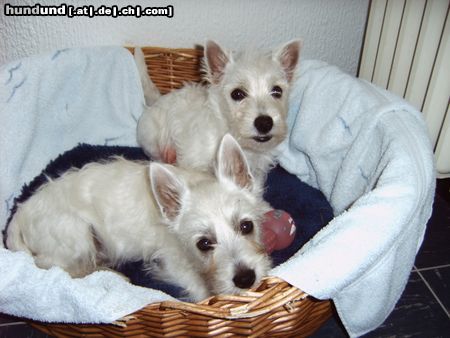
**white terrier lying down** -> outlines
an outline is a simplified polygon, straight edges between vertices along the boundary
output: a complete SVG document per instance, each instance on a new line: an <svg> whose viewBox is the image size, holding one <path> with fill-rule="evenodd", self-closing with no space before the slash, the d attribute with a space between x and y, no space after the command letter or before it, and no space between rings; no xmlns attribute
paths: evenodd
<svg viewBox="0 0 450 338"><path fill-rule="evenodd" d="M295 40L286 44L271 54L264 54L252 52L244 52L236 54L226 53L215 43L211 41L207 42L205 53L206 64L205 69L209 86L203 86L195 84L187 84L182 88L161 97L148 75L143 53L139 48L135 48L135 60L141 76L146 102L148 106L140 118L137 129L137 139L146 154L157 160L169 163L176 163L181 167L198 169L204 171L213 171L215 155L222 136L229 132L238 142L244 151L254 178L263 183L267 173L274 161L275 149L285 138L287 130L286 118L288 107L289 88L298 62L301 46L300 41Z"/></svg>
<svg viewBox="0 0 450 338"><path fill-rule="evenodd" d="M268 271L271 262L262 246L260 224L266 211L270 209L261 197L261 193L255 184L243 152L232 136L226 134L221 141L218 151L215 175L175 167L165 164L128 161L120 157L104 163L91 163L78 170L69 171L62 176L45 184L25 202L19 205L7 229L6 245L13 251L22 250L33 256L37 265L43 269L58 266L64 269L74 277L81 277L99 269L117 266L126 261L143 260L155 277L184 288L192 300L199 301L213 294L227 293L235 294L254 286Z"/></svg>

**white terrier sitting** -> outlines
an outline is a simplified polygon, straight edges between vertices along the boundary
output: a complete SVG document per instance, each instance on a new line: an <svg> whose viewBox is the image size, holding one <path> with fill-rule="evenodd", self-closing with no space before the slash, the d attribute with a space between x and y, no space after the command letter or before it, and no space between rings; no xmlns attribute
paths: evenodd
<svg viewBox="0 0 450 338"><path fill-rule="evenodd" d="M205 47L206 65L205 69L209 86L189 84L162 97L149 78L143 54L139 48L135 48L135 60L140 73L146 99L147 107L139 120L137 130L137 139L146 154L157 160L169 163L176 163L181 167L198 169L204 171L213 171L214 159L219 142L225 133L230 133L238 142L244 151L253 175L260 183L264 181L267 173L274 161L275 149L285 138L287 131L286 119L288 107L289 88L298 62L301 45L300 41L295 40L286 44L270 55L246 52L237 54L225 53L220 46L210 40Z"/></svg>
<svg viewBox="0 0 450 338"><path fill-rule="evenodd" d="M213 294L226 293L238 293L255 285L267 272L270 267L270 261L261 243L260 224L268 207L263 201L250 173L247 161L237 142L228 134L223 137L218 152L215 176L156 163L134 162L119 158L103 163L91 163L78 170L69 171L59 178L48 182L18 208L7 228L6 244L9 249L26 251L33 256L37 265L43 269L57 265L76 277L81 277L98 269L116 266L126 261L143 260L148 268L157 278L184 288L192 300L198 301Z"/></svg>

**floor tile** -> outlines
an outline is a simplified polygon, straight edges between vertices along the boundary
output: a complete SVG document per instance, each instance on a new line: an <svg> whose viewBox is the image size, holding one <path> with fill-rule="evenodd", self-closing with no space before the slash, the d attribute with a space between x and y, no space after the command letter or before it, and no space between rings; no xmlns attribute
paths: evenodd
<svg viewBox="0 0 450 338"><path fill-rule="evenodd" d="M419 272L425 279L440 301L445 308L447 312L450 312L450 267L431 269Z"/></svg>
<svg viewBox="0 0 450 338"><path fill-rule="evenodd" d="M418 268L424 268L433 267L450 264L450 205L442 198L437 194L435 197L433 208L433 213L428 223L425 237L418 255L416 258L415 265Z"/></svg>
<svg viewBox="0 0 450 338"><path fill-rule="evenodd" d="M15 317L10 316L5 314L0 313L0 325L9 324L7 323L12 323L23 322L22 320Z"/></svg>
<svg viewBox="0 0 450 338"><path fill-rule="evenodd" d="M348 336L345 330L342 326L338 318L332 317L319 328L310 338L347 338Z"/></svg>
<svg viewBox="0 0 450 338"><path fill-rule="evenodd" d="M361 338L419 337L434 338L448 338L450 330L450 320L446 315L444 311L421 278L416 272L413 272L410 277L406 288L401 298L393 311L384 323L377 329L365 335ZM316 338L341 338L348 337L336 319L332 318L311 337Z"/></svg>
<svg viewBox="0 0 450 338"><path fill-rule="evenodd" d="M445 178L447 179L438 179L437 181L436 188L436 192L445 200L450 204L450 178Z"/></svg>
<svg viewBox="0 0 450 338"><path fill-rule="evenodd" d="M0 327L0 338L49 338L51 337L42 332L37 330L26 324L19 324L17 325L9 325Z"/></svg>
<svg viewBox="0 0 450 338"><path fill-rule="evenodd" d="M364 336L364 338L415 337L428 337L426 338L437 337L448 338L450 331L450 320L444 311L417 272L413 272L410 277L406 288L401 298L392 313L382 325L374 331Z"/></svg>

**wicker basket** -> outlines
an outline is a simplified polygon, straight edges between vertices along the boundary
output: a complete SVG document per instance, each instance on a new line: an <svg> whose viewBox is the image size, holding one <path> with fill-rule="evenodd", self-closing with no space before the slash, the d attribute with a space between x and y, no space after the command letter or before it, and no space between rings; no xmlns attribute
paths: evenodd
<svg viewBox="0 0 450 338"><path fill-rule="evenodd" d="M258 286L241 296L222 295L209 298L197 304L181 302L164 302L151 304L129 316L128 320L113 324L53 324L34 322L28 322L34 327L48 334L60 337L234 337L259 337L263 336L280 337L305 337L310 335L332 316L332 306L330 301L320 301L315 299L284 281L274 277L265 277ZM148 68L155 83L162 93L166 93L175 88L179 88L186 81L201 81L200 63L203 53L201 49L171 49L151 47L144 47L143 50Z"/></svg>

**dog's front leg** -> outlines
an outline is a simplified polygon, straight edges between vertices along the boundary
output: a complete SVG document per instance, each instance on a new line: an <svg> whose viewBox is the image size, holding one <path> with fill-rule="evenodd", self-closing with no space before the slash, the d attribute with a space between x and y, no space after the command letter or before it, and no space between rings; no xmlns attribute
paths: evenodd
<svg viewBox="0 0 450 338"><path fill-rule="evenodd" d="M169 275L173 277L173 282L177 284L183 288L187 293L190 299L194 302L202 301L211 295L207 287L205 282L199 273L192 264L185 256L181 257L179 255L171 256L166 260L166 268Z"/></svg>
<svg viewBox="0 0 450 338"><path fill-rule="evenodd" d="M176 285L182 288L186 293L190 301L197 302L205 299L211 295L206 285L206 283L197 270L187 257L183 251L172 248L166 248L158 249L152 256L150 262L147 263L146 269L159 279L166 281L168 283Z"/></svg>

